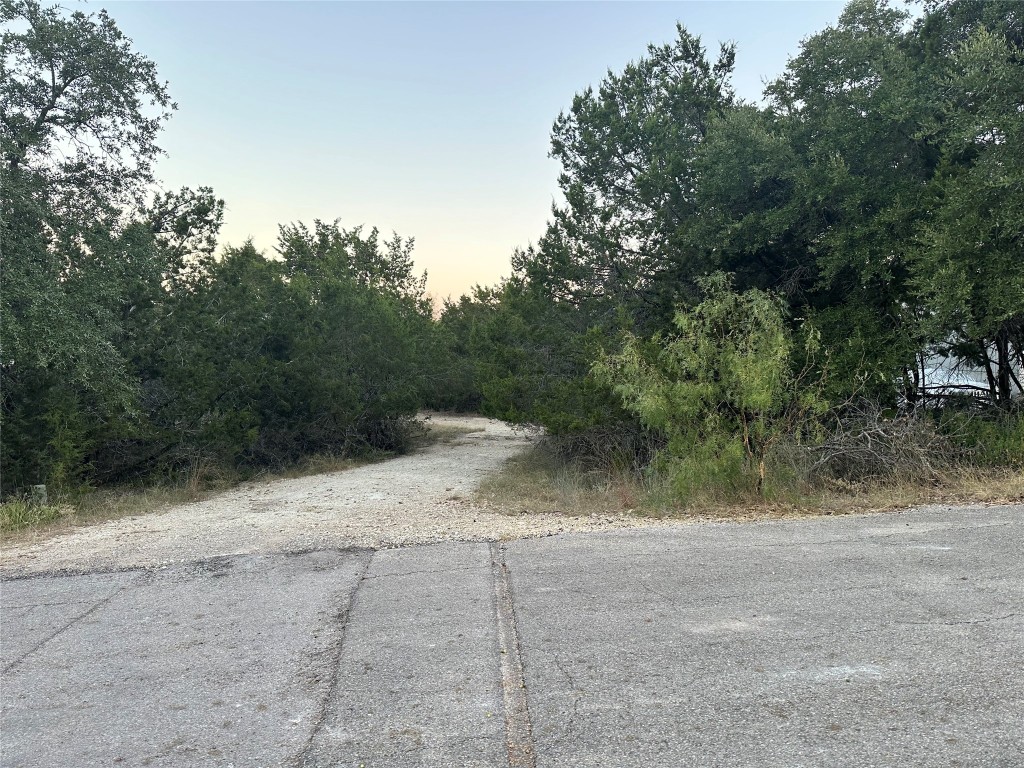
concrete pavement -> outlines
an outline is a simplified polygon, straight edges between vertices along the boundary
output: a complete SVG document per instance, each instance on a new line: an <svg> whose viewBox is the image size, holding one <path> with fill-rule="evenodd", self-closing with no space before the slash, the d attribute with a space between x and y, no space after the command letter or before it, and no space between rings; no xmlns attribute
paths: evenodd
<svg viewBox="0 0 1024 768"><path fill-rule="evenodd" d="M684 525L676 528L558 536L500 544L456 543L395 549L228 556L152 569L7 578L0 586L0 765L7 766L538 766L1022 766L1024 756L1024 507L990 507L765 523Z"/></svg>

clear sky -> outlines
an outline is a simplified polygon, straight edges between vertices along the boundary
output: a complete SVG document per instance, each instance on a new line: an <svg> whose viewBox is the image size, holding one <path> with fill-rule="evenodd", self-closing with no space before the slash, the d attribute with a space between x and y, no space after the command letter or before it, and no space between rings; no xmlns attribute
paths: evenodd
<svg viewBox="0 0 1024 768"><path fill-rule="evenodd" d="M228 204L221 242L239 245L250 236L258 247L269 251L275 243L278 223L340 218L344 227L362 224L416 238L416 266L429 272L428 290L437 297L458 296L477 283L488 285L508 274L511 252L540 237L557 192L558 164L547 157L551 124L578 92L645 53L647 44L672 41L677 19L715 52L720 40L738 44L735 90L746 100L759 100L764 82L780 74L802 39L837 20L843 3L760 0L705 2L412 2L188 2L93 0L85 10L105 7L138 50L154 60L180 108L169 123L160 143L169 154L156 169L166 188L208 185Z"/></svg>

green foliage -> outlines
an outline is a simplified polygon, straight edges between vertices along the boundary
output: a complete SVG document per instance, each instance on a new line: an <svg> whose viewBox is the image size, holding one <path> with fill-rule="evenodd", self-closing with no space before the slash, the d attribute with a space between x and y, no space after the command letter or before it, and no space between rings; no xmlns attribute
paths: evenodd
<svg viewBox="0 0 1024 768"><path fill-rule="evenodd" d="M913 286L930 310L921 320L927 335L989 370L993 400L1008 407L1015 390L1021 390L1020 374L1024 367L1024 271L1021 267L1020 248L1024 231L1024 144L1024 49L1005 34L979 26L944 60L940 76L943 87L941 107L945 118L942 160L928 188L931 195L928 220L921 228L913 268Z"/></svg>
<svg viewBox="0 0 1024 768"><path fill-rule="evenodd" d="M934 88L923 69L916 66L908 46L907 13L875 0L857 0L848 4L836 25L807 39L783 76L765 91L772 101L769 113L777 131L786 138L796 159L794 203L800 214L792 230L807 255L796 294L801 300L793 307L801 316L819 312L825 319L820 325L824 344L830 348L846 348L851 337L861 343L862 365L837 368L832 385L849 396L867 389L872 396L894 403L899 396L917 397L917 390L900 386L916 370L915 355L922 345L917 320L926 311L909 287L911 257L915 246L914 231L925 216L924 189L936 165Z"/></svg>
<svg viewBox="0 0 1024 768"><path fill-rule="evenodd" d="M46 180L42 193L65 226L70 222L85 223L118 216L119 209L141 202L145 185L153 180L152 165L160 150L156 143L157 134L175 106L157 75L155 63L131 49L131 41L125 38L107 12L66 14L59 6L43 7L35 0L4 0L0 5L0 21L5 27L0 39L0 132L4 172Z"/></svg>
<svg viewBox="0 0 1024 768"><path fill-rule="evenodd" d="M214 259L218 233L223 221L224 201L215 197L213 190L207 186L195 190L184 188L175 192L157 193L151 203L140 210L141 219L152 234L164 255L166 266L164 278L170 290L185 290L205 278Z"/></svg>
<svg viewBox="0 0 1024 768"><path fill-rule="evenodd" d="M700 181L695 190L697 206L700 212L687 223L687 238L696 252L703 254L704 269L717 269L734 273L740 287L776 288L791 293L808 282L815 268L809 250L807 227L807 204L800 198L802 174L798 158L788 136L769 114L749 105L739 105L710 122L707 137L697 150L695 162Z"/></svg>
<svg viewBox="0 0 1024 768"><path fill-rule="evenodd" d="M472 296L464 295L456 302L448 299L443 306L438 325L438 340L440 344L439 370L444 373L434 379L427 398L429 406L436 409L468 412L481 410L483 403L484 359L497 350L480 341L482 337L495 322L502 289L488 289L476 285Z"/></svg>
<svg viewBox="0 0 1024 768"><path fill-rule="evenodd" d="M849 405L867 399L889 409L907 411L944 402L949 396L927 370L934 355L946 355L956 364L977 366L988 378L987 401L1009 406L1024 366L1024 326L1019 247L1022 238L1020 116L1022 18L1017 5L973 0L928 3L919 19L882 0L853 0L834 25L807 39L780 78L766 89L767 107L736 103L728 85L735 52L727 45L712 64L698 39L680 27L674 43L649 49L644 57L577 96L552 129L552 155L561 163L564 200L537 244L514 254L512 279L491 293L464 300L450 322L483 408L493 415L541 424L557 435L628 433L641 421L670 439L664 457L682 488L707 484L736 489L756 484L773 440L806 438L799 413L810 415L826 400ZM698 289L716 270L732 273L736 292L717 295L723 309L718 327ZM790 310L768 323L757 313L783 298Z"/></svg>
<svg viewBox="0 0 1024 768"><path fill-rule="evenodd" d="M694 259L701 255L687 247L682 235L696 209L691 191L697 184L696 151L706 136L710 121L733 103L730 80L736 51L730 45L722 45L715 61L709 60L700 39L678 24L676 40L663 46L648 46L647 54L618 73L610 72L598 88L577 93L569 112L560 114L552 129L551 155L563 164L559 182L567 204L553 210L553 219L537 248L521 252L512 260L516 272L553 295L576 304L604 302L603 312L626 310L641 326L652 331L668 319L681 292L693 288Z"/></svg>
<svg viewBox="0 0 1024 768"><path fill-rule="evenodd" d="M728 276L717 273L699 281L705 298L690 310L682 309L676 314L674 334L645 341L630 336L622 352L599 359L594 369L598 379L609 385L646 426L664 433L669 441L661 459L662 467L670 474L676 492L685 499L711 489L728 492L764 489L767 453L773 442L801 427L793 421L807 412L823 410L824 404L811 389L799 389L792 370L793 343L781 299L755 289L736 293Z"/></svg>
<svg viewBox="0 0 1024 768"><path fill-rule="evenodd" d="M212 269L206 283L176 298L163 341L152 350L153 391L161 396L153 417L178 464L189 464L197 454L205 462L235 466L285 466L306 455L400 448L404 433L399 422L417 412L433 363L430 355L434 331L430 317L421 313L422 296L401 296L401 283L386 293L366 281L339 252L312 261L284 235L279 248L283 261L266 260L251 244L226 251Z"/></svg>
<svg viewBox="0 0 1024 768"><path fill-rule="evenodd" d="M106 13L69 13L28 0L2 0L0 18L5 25L0 42L0 311L3 322L0 393L2 492L44 482L60 489L160 473L175 476L214 466L246 471L259 467L281 467L308 455L399 449L409 435L408 422L429 391L443 388L443 346L424 293L425 276L413 273L410 240L322 223L282 226L277 259L269 260L248 244L213 257L225 204L207 187L157 194L146 202L159 129L174 108L152 62L135 52Z"/></svg>
<svg viewBox="0 0 1024 768"><path fill-rule="evenodd" d="M3 243L3 268L0 272L0 312L3 318L2 405L4 437L0 450L3 461L5 487L20 486L56 479L73 484L85 476L89 454L99 443L124 430L138 413L139 384L132 371L131 354L124 346L137 322L141 322L160 284L161 260L146 232L133 226L116 235L99 228L87 230L71 240L49 234L39 218L33 218L17 197L1 195L9 216L0 221L0 237Z"/></svg>
<svg viewBox="0 0 1024 768"><path fill-rule="evenodd" d="M426 274L416 275L413 271L412 251L413 239L404 240L395 233L389 241L381 243L379 232L375 227L364 238L362 226L345 231L337 221L329 224L316 220L312 231L303 223L281 226L277 252L285 259L287 275L303 274L312 279L342 274L364 288L369 288L410 303L422 314L429 314L431 308L424 296Z"/></svg>
<svg viewBox="0 0 1024 768"><path fill-rule="evenodd" d="M593 315L565 301L552 301L550 296L514 277L495 290L478 290L475 299L466 298L456 306L450 306L442 318L442 326L456 335L459 352L471 361L472 390L485 414L517 423L542 424L550 435L561 436L611 427L632 428L636 423L609 390L588 374L592 361L609 340L620 336L614 318L603 317L604 325L591 324Z"/></svg>
<svg viewBox="0 0 1024 768"><path fill-rule="evenodd" d="M167 261L144 228L131 223L131 208L152 178L151 163L159 153L154 137L173 106L150 61L134 52L106 13L65 15L59 8L44 8L31 0L0 4L0 19L5 25L0 41L0 314L3 324L0 382L4 439L0 445L3 490L53 479L73 486L88 477L90 455L102 442L124 433L138 413L139 383L132 370L132 353L125 344L145 319L159 291Z"/></svg>
<svg viewBox="0 0 1024 768"><path fill-rule="evenodd" d="M1024 409L1018 408L997 413L987 412L975 413L951 409L942 413L939 424L943 432L951 436L961 445L969 451L972 463L981 467L1007 467L1024 471Z"/></svg>
<svg viewBox="0 0 1024 768"><path fill-rule="evenodd" d="M7 532L45 524L61 518L62 510L57 506L36 504L23 499L12 499L0 503L0 532Z"/></svg>
<svg viewBox="0 0 1024 768"><path fill-rule="evenodd" d="M616 457L607 464L635 467L661 447L659 464L682 494L770 492L773 445L810 439L824 403L870 398L892 412L942 405L944 420L980 462L1018 465L1023 451L1016 405L1024 364L1024 273L1019 264L1024 232L1024 17L1015 3L929 0L918 19L879 0L853 0L834 25L807 39L760 107L736 102L729 84L736 51L726 44L712 61L698 38L686 31L580 94L552 126L552 156L561 163L564 199L537 244L514 253L510 279L446 305L438 323L412 264L412 240L319 221L281 226L276 256L268 259L249 244L214 255L225 204L207 186L148 196L160 129L174 108L153 63L136 52L106 13L71 13L30 0L0 0L0 393L2 492L43 481L65 488L154 473L194 472L198 466L281 467L309 455L400 449L410 415L425 403L542 425L566 450ZM957 422L958 402L928 378L926 361L934 354L977 367L987 382L973 391L1008 415Z"/></svg>

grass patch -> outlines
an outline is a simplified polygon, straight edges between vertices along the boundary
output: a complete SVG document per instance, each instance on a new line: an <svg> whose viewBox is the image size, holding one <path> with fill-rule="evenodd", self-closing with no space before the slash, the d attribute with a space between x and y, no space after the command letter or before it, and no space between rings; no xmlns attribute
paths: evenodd
<svg viewBox="0 0 1024 768"><path fill-rule="evenodd" d="M0 532L11 532L27 528L42 526L52 523L60 519L66 513L60 506L48 504L37 504L21 499L13 499L0 504Z"/></svg>
<svg viewBox="0 0 1024 768"><path fill-rule="evenodd" d="M476 500L499 512L510 514L557 513L574 516L631 513L652 497L649 490L637 477L624 473L611 473L600 470L587 470L572 462L566 460L546 442L542 441L524 452L507 460L501 471L485 479L475 494Z"/></svg>
<svg viewBox="0 0 1024 768"><path fill-rule="evenodd" d="M803 507L826 514L854 512L884 511L931 504L1011 504L1024 502L1024 473L1011 469L951 468L938 473L929 481L874 483L835 485L814 491L793 494L787 501L793 507Z"/></svg>
<svg viewBox="0 0 1024 768"><path fill-rule="evenodd" d="M53 504L45 506L34 506L19 500L9 500L0 504L0 541L6 543L59 534L73 528L125 517L153 513L172 506L198 500L212 494L214 490L201 490L188 483L177 485L115 487L58 495Z"/></svg>
<svg viewBox="0 0 1024 768"><path fill-rule="evenodd" d="M255 481L268 482L285 479L294 479L309 476L347 471L358 467L380 462L396 456L396 452L375 450L356 456L341 456L329 454L317 454L303 459L296 464L278 471L270 472L263 472L250 479Z"/></svg>
<svg viewBox="0 0 1024 768"><path fill-rule="evenodd" d="M673 493L671 481L659 478L639 478L634 474L585 469L542 442L507 462L500 472L483 481L475 499L504 514L557 513L573 516L626 514L654 518L775 519L888 511L930 504L1007 504L1024 502L1024 473L1011 469L950 468L925 480L849 483L833 482L816 487L775 487L770 497L762 498L753 493L733 495L727 499L713 494L691 496L686 504L681 504Z"/></svg>
<svg viewBox="0 0 1024 768"><path fill-rule="evenodd" d="M420 432L414 437L412 442L414 447L421 448L436 444L452 444L466 435L485 432L485 428L481 426L468 426L461 424L442 421L438 422L434 421L431 413L421 414L422 421L418 422L421 428Z"/></svg>

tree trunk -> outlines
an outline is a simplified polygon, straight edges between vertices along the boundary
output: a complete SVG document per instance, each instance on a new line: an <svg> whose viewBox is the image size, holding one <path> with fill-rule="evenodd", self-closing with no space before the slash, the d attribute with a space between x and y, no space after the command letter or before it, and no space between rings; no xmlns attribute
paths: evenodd
<svg viewBox="0 0 1024 768"><path fill-rule="evenodd" d="M996 377L992 368L992 362L987 343L983 339L979 343L983 356L984 363L990 394L993 404L998 404L998 390Z"/></svg>
<svg viewBox="0 0 1024 768"><path fill-rule="evenodd" d="M1008 330L1004 326L996 335L995 343L997 355L996 366L997 402L1004 407L1009 407L1012 395L1011 380L1011 373L1012 359L1010 355L1010 347Z"/></svg>

